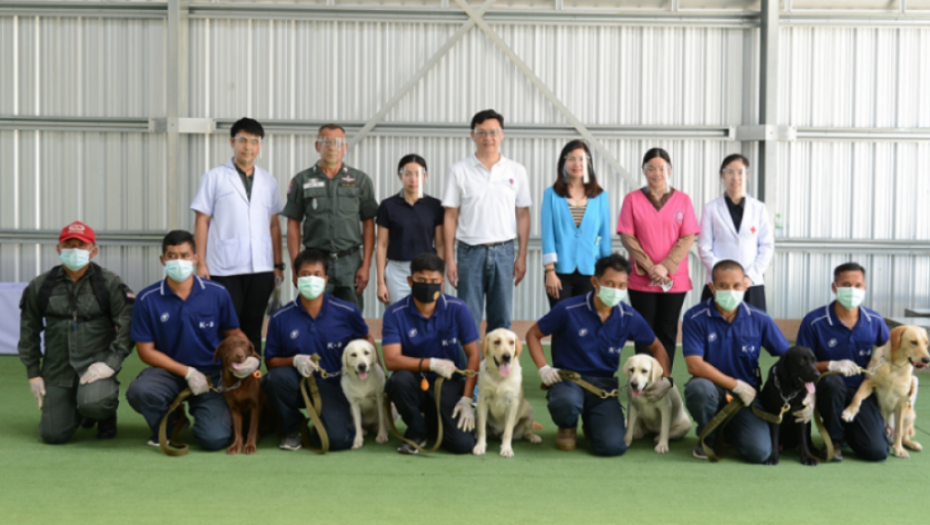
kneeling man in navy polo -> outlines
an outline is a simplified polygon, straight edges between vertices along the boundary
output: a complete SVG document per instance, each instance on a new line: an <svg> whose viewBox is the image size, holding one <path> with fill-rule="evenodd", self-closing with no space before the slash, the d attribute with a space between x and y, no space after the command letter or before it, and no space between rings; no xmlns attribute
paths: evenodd
<svg viewBox="0 0 930 525"><path fill-rule="evenodd" d="M323 293L327 283L328 256L318 249L306 249L295 258L293 269L297 277L299 296L272 315L267 330L265 348L265 356L268 373L261 384L279 417L280 449L297 450L302 446L299 431L305 419L299 408L306 408L300 390L300 380L314 375L319 390L322 406L320 417L330 443L329 451L351 449L356 435L349 403L341 388L339 374L342 367L342 354L347 344L356 339L366 339L374 345L374 341L358 308L354 304ZM312 429L311 439L318 439L317 429ZM328 378L324 379L320 373L321 368L327 372ZM311 358L315 353L321 358L318 362Z"/></svg>
<svg viewBox="0 0 930 525"><path fill-rule="evenodd" d="M584 436L590 440L592 453L604 456L618 456L626 452L624 413L617 397L603 399L573 382L562 380L558 370L568 370L579 373L584 380L605 391L618 389L617 372L623 347L629 340L646 346L664 369L664 377L643 394L648 397L660 398L672 385L668 355L652 330L638 312L622 301L626 296L630 265L623 256L615 253L597 260L591 281L595 290L585 295L560 301L526 333L526 342L544 384L550 387L547 394L548 406L553 422L559 427L555 445L561 450L573 450L576 446L577 418L582 417ZM551 333L553 367L547 364L540 340Z"/></svg>
<svg viewBox="0 0 930 525"><path fill-rule="evenodd" d="M685 387L685 404L696 424L698 436L720 410L727 405L727 392L740 398L744 405L724 428L723 437L747 462L761 464L771 456L771 438L768 423L754 415L750 408L762 383L758 363L762 346L772 356L780 356L788 350L789 344L771 317L764 312L743 302L747 281L743 268L737 261L724 260L715 264L712 270L712 281L709 285L715 297L697 304L685 313L682 328L683 351L689 372L692 376ZM699 442L692 453L697 459L707 459ZM711 446L718 437L719 429L708 435L706 443Z"/></svg>
<svg viewBox="0 0 930 525"><path fill-rule="evenodd" d="M215 350L223 338L235 335L243 336L230 296L223 286L193 275L198 259L194 237L188 232L175 229L163 238L161 262L166 268L167 278L144 289L137 296L130 331L130 339L135 342L140 359L149 366L130 384L126 395L130 406L144 416L152 432L148 445L158 446L158 429L161 421L180 392L189 387L192 393L187 402L194 421L192 432L197 442L206 450L217 450L224 447L232 435L230 413L224 397L209 389L208 378L216 385L220 385L220 366L214 362ZM168 419L168 436L176 425L189 425L182 406ZM238 372L243 377L253 372L260 365L259 360L251 357Z"/></svg>
<svg viewBox="0 0 930 525"><path fill-rule="evenodd" d="M474 375L465 378L454 373L456 368L465 369L459 348L460 343L467 357L467 369L477 372L480 361L476 325L464 300L443 294L445 265L442 259L434 254L428 253L415 256L410 265L411 275L407 277L412 293L396 302L386 310L383 318L382 341L386 367L393 372L386 383L386 390L407 427L404 437L423 446L428 439L436 440L438 426L434 393L436 379L440 376L446 378L441 387L439 416L442 420L443 429L442 448L457 455L471 453L475 443L473 431L475 423L472 399L476 379ZM417 449L404 442L398 449L399 453L416 454Z"/></svg>
<svg viewBox="0 0 930 525"><path fill-rule="evenodd" d="M861 305L866 294L865 269L852 261L838 266L834 271L833 292L838 296L836 300L807 314L801 323L796 344L811 348L817 359L817 368L822 372L835 372L839 374L823 376L817 387L816 404L823 418L824 425L834 443L834 460L843 460L842 449L847 445L862 459L869 461L882 461L888 456L888 442L885 432L885 424L874 393L864 400L856 417L850 422L843 421L841 416L857 391L863 379L860 370L868 367L875 347L885 345L891 336L882 315Z"/></svg>

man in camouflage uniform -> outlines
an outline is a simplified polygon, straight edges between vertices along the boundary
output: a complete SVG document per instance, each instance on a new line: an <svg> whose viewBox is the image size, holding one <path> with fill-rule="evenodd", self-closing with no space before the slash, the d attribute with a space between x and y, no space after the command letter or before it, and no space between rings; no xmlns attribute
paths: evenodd
<svg viewBox="0 0 930 525"><path fill-rule="evenodd" d="M350 302L363 311L362 294L368 283L375 236L374 221L378 206L375 199L371 180L367 174L344 164L343 159L348 147L344 129L336 124L327 124L320 128L316 145L321 160L315 165L295 175L289 186L286 205L282 214L288 218L287 245L292 264L302 246L321 250L329 256L328 273L329 279L325 293ZM293 279L296 286L296 270Z"/></svg>
<svg viewBox="0 0 930 525"><path fill-rule="evenodd" d="M79 426L90 428L96 423L98 427L97 436L101 440L115 437L119 390L116 374L133 346L128 338L134 295L119 276L89 261L98 254L94 232L89 226L77 221L62 229L57 250L63 264L33 279L25 290L21 300L21 332L18 350L20 358L26 367L32 393L42 413L38 432L45 443L58 444L69 441ZM40 335L44 330L44 357Z"/></svg>

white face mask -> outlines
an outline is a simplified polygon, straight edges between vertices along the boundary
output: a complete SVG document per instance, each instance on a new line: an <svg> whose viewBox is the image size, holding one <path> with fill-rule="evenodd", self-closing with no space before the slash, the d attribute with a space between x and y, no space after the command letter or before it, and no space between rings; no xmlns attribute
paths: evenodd
<svg viewBox="0 0 930 525"><path fill-rule="evenodd" d="M169 278L178 283L186 281L193 273L194 269L193 261L181 259L176 259L174 260L170 260L165 263L166 272Z"/></svg>
<svg viewBox="0 0 930 525"><path fill-rule="evenodd" d="M858 308L863 301L866 293L865 289L850 287L837 287L837 300L848 310L852 310Z"/></svg>
<svg viewBox="0 0 930 525"><path fill-rule="evenodd" d="M60 260L66 267L72 271L78 271L89 264L90 256L90 252L91 251L79 248L61 248Z"/></svg>

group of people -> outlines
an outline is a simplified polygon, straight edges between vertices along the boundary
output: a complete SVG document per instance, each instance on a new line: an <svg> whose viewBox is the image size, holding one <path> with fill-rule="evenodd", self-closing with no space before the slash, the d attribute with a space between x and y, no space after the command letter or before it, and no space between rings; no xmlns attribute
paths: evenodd
<svg viewBox="0 0 930 525"><path fill-rule="evenodd" d="M168 415L173 400L187 387L195 440L207 451L222 448L231 439L231 420L224 398L209 386L220 382L214 352L223 338L240 334L261 350L266 301L285 276L279 213L287 217L287 248L298 298L271 314L265 339L263 388L279 416L280 449L300 449L300 378L315 375L325 410L321 415L333 451L352 447L355 432L347 401L331 372L340 370L343 349L354 339L373 339L360 311L375 257L378 300L386 304L382 329L384 364L391 373L386 388L407 428L405 438L419 444L436 437L435 380L444 376L439 414L444 427L442 447L456 454L473 450L475 378L455 371L478 370L480 320L487 317L486 331L510 327L513 291L525 275L532 200L525 167L501 154L505 118L491 109L476 113L470 125L476 153L450 167L442 200L423 194L428 164L420 155L407 155L397 164L402 190L378 204L369 175L343 163L348 147L344 128L332 123L320 128L316 144L320 162L293 177L282 205L275 179L256 164L265 130L254 119L240 119L231 129L232 160L206 173L191 207L196 214L194 234L176 229L163 238L161 258L167 277L134 295L118 276L92 262L98 251L92 227L76 221L62 229L58 248L62 264L34 279L23 293L19 352L42 416L38 431L46 443L66 443L80 427L97 427L98 439L115 437L120 365L134 345L146 367L127 389L127 401L152 427L151 445L158 445L158 424L167 414L169 430L191 425L182 407ZM738 154L725 158L719 171L726 191L705 206L699 223L689 196L672 186L672 162L666 150L650 148L641 165L647 184L625 196L616 231L630 259L613 252L609 199L598 182L588 144L576 139L562 148L552 186L545 190L541 209L544 282L551 308L526 334L527 345L544 383L560 450L575 449L578 416L594 454L619 455L626 451L624 414L617 399L602 399L563 379L558 370L572 370L600 388L616 388L621 351L628 340L660 361L666 376L646 393L658 397L671 387L678 326L685 294L692 288L686 257L695 240L708 275L701 302L683 315L683 352L691 379L684 388L686 404L700 431L726 402L728 391L750 407L760 386L758 360L761 349L780 356L789 345L765 310L763 276L775 249L764 205L745 193L750 161ZM865 294L865 268L850 262L835 269L834 286L838 299L806 316L797 343L815 351L820 369L843 373L823 380L816 399L832 439L867 459L885 458L884 424L872 397L852 424L839 417L861 380L857 372L868 363L873 347L889 340L883 317L860 305ZM766 424L744 407L722 436L750 462L763 462L771 452ZM244 378L259 369L260 360L251 356L232 373ZM542 350L541 338L551 335L551 366ZM794 414L799 422L809 421L813 406ZM444 294L446 280L457 290L457 297ZM418 449L405 443L397 450L412 454Z"/></svg>

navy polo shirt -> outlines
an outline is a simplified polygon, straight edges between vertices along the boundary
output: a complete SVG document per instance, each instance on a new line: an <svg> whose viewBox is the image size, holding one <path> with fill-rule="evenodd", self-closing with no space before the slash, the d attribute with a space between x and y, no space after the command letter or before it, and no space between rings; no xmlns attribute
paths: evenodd
<svg viewBox="0 0 930 525"><path fill-rule="evenodd" d="M402 355L415 358L438 358L452 360L462 370L465 366L458 345L465 345L478 341L478 335L475 323L465 303L460 299L443 294L437 301L435 310L429 318L424 317L416 307L413 297L409 295L388 308L383 316L382 333L382 345L400 344ZM428 373L428 377L435 377L436 373Z"/></svg>
<svg viewBox="0 0 930 525"><path fill-rule="evenodd" d="M755 370L758 366L759 356L763 346L771 356L780 356L788 350L789 344L771 317L764 312L745 303L741 303L732 322L727 322L719 312L711 298L698 304L687 311L684 317L682 327L683 356L702 356L704 360L726 375L758 388Z"/></svg>
<svg viewBox="0 0 930 525"><path fill-rule="evenodd" d="M411 206L404 198L402 193L382 201L377 211L376 224L389 230L387 258L393 261L409 261L421 253L437 253L434 247L435 235L435 228L442 225L444 221L444 209L439 199L425 195Z"/></svg>
<svg viewBox="0 0 930 525"><path fill-rule="evenodd" d="M862 368L867 368L872 356L874 347L886 344L890 338L889 330L883 318L878 313L863 306L859 306L860 316L854 327L850 329L839 320L835 312L834 302L807 314L802 321L797 338L797 345L812 349L818 361L852 360ZM849 388L858 388L863 379L863 374L842 378Z"/></svg>
<svg viewBox="0 0 930 525"><path fill-rule="evenodd" d="M194 367L203 372L208 373L218 370L219 366L214 360L215 351L223 339L222 332L239 328L239 322L229 294L225 287L217 283L194 276L194 283L186 300L182 300L168 285L164 280L151 285L140 292L134 306L129 338L136 343L154 343L155 349L183 365Z"/></svg>
<svg viewBox="0 0 930 525"><path fill-rule="evenodd" d="M357 306L324 293L322 306L315 320L306 310L299 297L292 302L281 308L272 315L267 328L265 351L265 360L276 357L288 358L299 354L318 354L321 358L318 364L329 373L338 373L342 367L342 354L346 345L353 340L364 338L368 335L368 327ZM330 379L338 381L338 377Z"/></svg>
<svg viewBox="0 0 930 525"><path fill-rule="evenodd" d="M555 368L573 371L585 376L602 377L613 377L619 367L622 349L628 340L644 345L651 345L656 339L655 334L638 312L624 302L615 306L606 321L602 322L594 304L593 292L561 301L536 323L543 335L552 335L552 360Z"/></svg>

